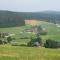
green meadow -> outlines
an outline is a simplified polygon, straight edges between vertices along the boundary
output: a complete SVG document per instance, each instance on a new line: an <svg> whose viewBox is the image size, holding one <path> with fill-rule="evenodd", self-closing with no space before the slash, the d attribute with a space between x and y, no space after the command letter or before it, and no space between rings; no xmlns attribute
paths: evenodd
<svg viewBox="0 0 60 60"><path fill-rule="evenodd" d="M50 49L42 47L31 47L17 46L12 46L9 44L5 45L0 45L0 60L60 60L60 49ZM13 37L15 38L15 41L20 43L21 44L28 44L26 43L30 41L30 39L19 39L22 37L28 36L28 37L33 35L34 34L30 33L23 32L25 28L29 28L31 26L23 26L19 27L15 27L5 28L0 28L0 32L7 32L15 34ZM40 24L42 27L43 28L44 28L47 33L47 35L43 35L45 36L41 35L42 40L45 41L47 39L51 39L55 40L60 41L60 27L57 27L55 24L51 24L47 22L42 22L41 20Z"/></svg>
<svg viewBox="0 0 60 60"><path fill-rule="evenodd" d="M19 47L13 46L0 46L0 60L60 60L60 49L50 49L39 47L41 48L37 47L23 47L17 46Z"/></svg>

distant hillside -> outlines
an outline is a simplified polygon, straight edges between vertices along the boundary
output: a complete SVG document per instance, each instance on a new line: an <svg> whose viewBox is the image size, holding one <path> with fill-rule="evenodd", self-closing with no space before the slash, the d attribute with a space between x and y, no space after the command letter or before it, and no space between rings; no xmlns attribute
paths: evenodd
<svg viewBox="0 0 60 60"><path fill-rule="evenodd" d="M20 26L26 24L24 22L25 18L26 20L29 19L27 20L31 19L40 20L49 22L56 23L60 24L60 12L50 11L36 12L19 12L5 11L1 10L0 13L0 27L7 27Z"/></svg>

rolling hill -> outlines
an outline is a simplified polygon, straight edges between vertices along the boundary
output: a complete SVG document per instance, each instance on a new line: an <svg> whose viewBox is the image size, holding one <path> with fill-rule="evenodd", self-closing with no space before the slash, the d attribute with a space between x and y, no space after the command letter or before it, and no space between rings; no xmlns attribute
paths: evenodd
<svg viewBox="0 0 60 60"><path fill-rule="evenodd" d="M41 36L43 40L50 39L56 40L60 41L60 27L56 27L58 26L55 24L42 21L39 21L39 26L40 24L43 30L44 28L47 33L47 35L43 35ZM21 41L20 37L29 37L33 35L25 32L23 31L28 28L28 29L32 26L28 25L25 25L27 26L16 27L12 27L4 28L0 28L0 32L7 32L15 34L15 36L14 36L16 39L16 41L20 41L21 42L22 40L22 44L24 41L24 43L30 41L27 39L22 39Z"/></svg>
<svg viewBox="0 0 60 60"><path fill-rule="evenodd" d="M44 47L26 47L26 46L12 46L10 44L7 44L7 45L0 45L0 60L60 60L60 48L59 49L44 48ZM12 33L16 35L14 36L16 42L18 42L19 44L25 44L30 41L30 39L20 39L20 37L24 37L24 36L30 36L30 33L23 32L25 28L29 28L29 26L21 26L21 27L8 27L8 28L0 28L0 32L9 32ZM47 22L40 21L39 23L40 23L41 26L42 26L42 28L45 28L46 31L49 33L46 35L45 36L41 36L42 40L45 41L45 40L50 38L51 39L60 41L60 27L57 27L55 24L52 24ZM22 32L22 33L21 32ZM22 35L21 35L22 34Z"/></svg>
<svg viewBox="0 0 60 60"><path fill-rule="evenodd" d="M60 12L53 11L49 11L37 12L16 12L8 11L0 10L0 27L11 27L18 26L25 25L24 20L27 19L25 20L29 19L27 20L32 19L44 21L55 23L60 24Z"/></svg>

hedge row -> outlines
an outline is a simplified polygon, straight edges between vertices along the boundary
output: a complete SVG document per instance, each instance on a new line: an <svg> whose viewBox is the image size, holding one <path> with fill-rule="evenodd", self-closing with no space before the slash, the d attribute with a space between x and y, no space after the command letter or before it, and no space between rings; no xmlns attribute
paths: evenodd
<svg viewBox="0 0 60 60"><path fill-rule="evenodd" d="M28 42L27 46L31 47L34 46L32 47L37 46L42 46L46 48L60 48L60 42L53 40L50 39L46 40L47 41L43 43L41 38L39 37L35 38L31 38L31 40L32 41Z"/></svg>

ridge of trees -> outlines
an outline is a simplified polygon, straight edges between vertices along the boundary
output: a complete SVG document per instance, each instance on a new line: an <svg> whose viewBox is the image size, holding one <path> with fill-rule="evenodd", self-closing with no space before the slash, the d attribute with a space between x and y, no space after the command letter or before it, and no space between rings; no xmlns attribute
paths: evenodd
<svg viewBox="0 0 60 60"><path fill-rule="evenodd" d="M49 12L51 13L38 12L18 12L6 11L2 11L4 10L0 11L0 27L9 27L20 26L25 25L24 20L27 19L32 19L45 21L53 23L55 23L59 24L60 22L60 14L56 13L53 13Z"/></svg>

